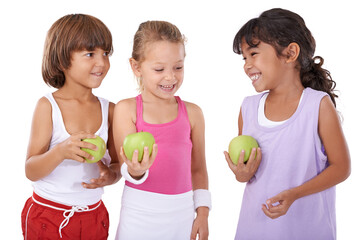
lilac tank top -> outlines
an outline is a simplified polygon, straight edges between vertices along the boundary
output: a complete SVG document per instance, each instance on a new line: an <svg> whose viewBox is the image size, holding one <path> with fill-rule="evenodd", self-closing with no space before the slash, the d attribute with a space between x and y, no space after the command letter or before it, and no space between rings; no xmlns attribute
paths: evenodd
<svg viewBox="0 0 360 240"><path fill-rule="evenodd" d="M145 131L152 133L158 146L158 152L155 160L149 171L149 176L145 182L139 185L135 185L126 181L126 185L136 189L157 193L166 194L180 194L192 190L191 173L191 154L192 150L191 133L191 129L185 104L178 96L175 96L178 106L178 113L176 119L164 124L152 124L148 123L143 120L143 104L141 95L136 96L137 106L137 117L136 124L137 132Z"/></svg>
<svg viewBox="0 0 360 240"><path fill-rule="evenodd" d="M324 191L301 198L295 201L288 210L287 214L276 219L270 219L263 213L261 206L270 198L285 190L298 186L320 174L327 166L327 159L318 132L318 122L320 101L327 93L306 88L302 100L295 113L284 123L278 126L270 128L259 125L258 120L258 107L262 94L245 98L242 105L242 111L243 125L242 134L254 136L262 150L262 161L254 177L247 183L244 192L236 235L235 239L274 239L279 240L283 239L300 240L325 240L336 239L335 202L335 186Z"/></svg>

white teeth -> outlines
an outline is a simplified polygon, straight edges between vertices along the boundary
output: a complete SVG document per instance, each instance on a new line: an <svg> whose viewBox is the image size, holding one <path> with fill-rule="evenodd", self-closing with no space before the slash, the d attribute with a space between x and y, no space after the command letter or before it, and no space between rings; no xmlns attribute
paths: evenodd
<svg viewBox="0 0 360 240"><path fill-rule="evenodd" d="M256 74L249 76L252 81L258 80L260 76L260 74Z"/></svg>
<svg viewBox="0 0 360 240"><path fill-rule="evenodd" d="M174 88L175 85L161 85L160 84L161 88L167 89L171 89Z"/></svg>

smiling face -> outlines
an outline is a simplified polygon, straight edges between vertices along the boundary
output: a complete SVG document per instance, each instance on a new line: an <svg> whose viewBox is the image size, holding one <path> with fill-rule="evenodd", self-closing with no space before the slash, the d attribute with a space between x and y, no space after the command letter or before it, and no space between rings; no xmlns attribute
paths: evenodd
<svg viewBox="0 0 360 240"><path fill-rule="evenodd" d="M162 40L146 44L147 45L144 52L144 60L140 63L130 58L130 62L135 75L142 80L142 94L155 96L162 99L171 99L182 84L184 75L184 62L185 54L184 45L181 43L174 43L166 40Z"/></svg>
<svg viewBox="0 0 360 240"><path fill-rule="evenodd" d="M110 67L109 56L109 52L103 50L97 47L94 51L83 50L79 51L74 51L71 55L71 66L63 71L65 76L65 85L71 84L75 84L80 85L86 88L95 88L99 87L102 81L106 75Z"/></svg>
<svg viewBox="0 0 360 240"><path fill-rule="evenodd" d="M275 48L271 45L260 41L256 47L250 47L243 39L241 46L242 53L245 62L244 66L244 70L251 80L254 87L257 92L260 92L273 89L277 87L282 83L285 76L286 68L286 57L278 56Z"/></svg>

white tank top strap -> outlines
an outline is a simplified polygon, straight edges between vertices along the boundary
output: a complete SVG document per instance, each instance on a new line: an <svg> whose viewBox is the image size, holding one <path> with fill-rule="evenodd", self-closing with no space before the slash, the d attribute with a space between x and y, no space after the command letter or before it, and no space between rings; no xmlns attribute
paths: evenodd
<svg viewBox="0 0 360 240"><path fill-rule="evenodd" d="M109 101L106 99L99 97L97 97L101 105L102 113L102 124L99 130L100 130L100 131L104 129L104 125L107 125L108 123L108 119L109 105ZM106 130L107 132L107 127ZM97 134L99 134L98 132Z"/></svg>
<svg viewBox="0 0 360 240"><path fill-rule="evenodd" d="M45 96L49 101L52 107L52 116L53 128L53 132L52 136L60 136L62 137L58 140L66 138L70 135L67 131L64 123L61 111L52 93L50 92L51 93L47 93ZM53 146L53 144L50 144L50 146Z"/></svg>
<svg viewBox="0 0 360 240"><path fill-rule="evenodd" d="M63 132L68 133L64 124L62 114L60 109L52 93L47 93L45 96L49 101L52 107L52 112L53 128L55 131L60 130L65 131ZM97 97L101 105L102 117L102 123L96 134L99 135L104 128L107 132L107 127L105 127L108 123L108 117L109 101L106 99L99 97Z"/></svg>

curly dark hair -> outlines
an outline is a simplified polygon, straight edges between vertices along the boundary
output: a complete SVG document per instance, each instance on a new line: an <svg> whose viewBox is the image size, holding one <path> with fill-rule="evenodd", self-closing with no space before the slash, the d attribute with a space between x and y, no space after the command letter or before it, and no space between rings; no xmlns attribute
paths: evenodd
<svg viewBox="0 0 360 240"><path fill-rule="evenodd" d="M251 47L256 47L261 41L271 45L275 48L278 56L281 56L282 51L291 43L297 43L300 48L300 53L297 60L299 64L300 76L302 84L305 88L309 87L316 90L320 90L328 93L334 105L336 106L335 98L339 97L333 92L336 86L336 82L332 78L329 71L323 68L322 67L324 61L322 57L318 56L314 57L316 43L310 31L306 26L302 17L291 11L279 8L275 8L264 12L257 18L254 18L250 20L239 30L234 39L233 44L233 51L238 54L242 54L241 43L243 40Z"/></svg>

